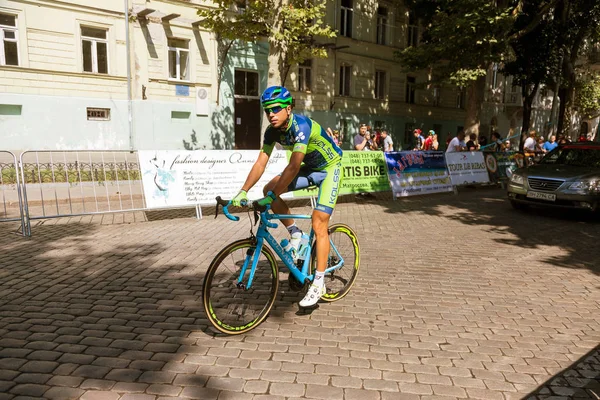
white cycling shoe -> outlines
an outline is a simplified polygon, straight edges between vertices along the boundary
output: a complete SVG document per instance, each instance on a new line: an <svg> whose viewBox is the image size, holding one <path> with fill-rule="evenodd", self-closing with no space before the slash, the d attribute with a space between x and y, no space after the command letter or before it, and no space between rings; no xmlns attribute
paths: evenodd
<svg viewBox="0 0 600 400"><path fill-rule="evenodd" d="M319 300L326 292L325 285L320 287L312 283L303 299L299 303L299 307L311 307L315 305Z"/></svg>

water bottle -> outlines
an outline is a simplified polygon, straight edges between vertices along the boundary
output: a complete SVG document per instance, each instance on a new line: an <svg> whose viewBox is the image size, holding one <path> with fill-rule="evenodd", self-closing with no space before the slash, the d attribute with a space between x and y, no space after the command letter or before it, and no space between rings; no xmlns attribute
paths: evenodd
<svg viewBox="0 0 600 400"><path fill-rule="evenodd" d="M300 260L304 260L307 256L308 249L309 237L308 235L303 233L302 236L299 248L298 255L298 259Z"/></svg>
<svg viewBox="0 0 600 400"><path fill-rule="evenodd" d="M284 251L290 253L292 249L292 245L291 244L287 239L283 239L280 244Z"/></svg>

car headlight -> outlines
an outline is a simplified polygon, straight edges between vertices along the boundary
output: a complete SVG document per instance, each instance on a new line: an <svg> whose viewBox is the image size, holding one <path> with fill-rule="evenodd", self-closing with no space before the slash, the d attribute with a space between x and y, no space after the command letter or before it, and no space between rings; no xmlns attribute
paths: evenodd
<svg viewBox="0 0 600 400"><path fill-rule="evenodd" d="M584 191L594 193L600 193L600 179L598 180L580 181L572 183L569 187L568 189L570 190L577 191Z"/></svg>
<svg viewBox="0 0 600 400"><path fill-rule="evenodd" d="M524 177L521 175L520 175L513 173L510 178L510 182L513 184L519 185L523 185L524 183Z"/></svg>

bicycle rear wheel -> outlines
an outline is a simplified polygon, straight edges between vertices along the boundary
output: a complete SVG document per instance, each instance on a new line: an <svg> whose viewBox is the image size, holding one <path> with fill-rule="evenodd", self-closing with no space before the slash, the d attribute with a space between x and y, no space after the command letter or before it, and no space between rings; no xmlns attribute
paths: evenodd
<svg viewBox="0 0 600 400"><path fill-rule="evenodd" d="M359 245L356 233L348 225L342 224L335 224L328 227L330 242L330 248L327 265L328 268L338 265L343 259L343 263L340 267L325 275L326 294L320 299L329 302L337 301L345 296L354 284L358 274L360 263L360 254ZM311 259L311 273L315 274L316 268L316 243L313 243Z"/></svg>
<svg viewBox="0 0 600 400"><path fill-rule="evenodd" d="M271 250L263 245L258 261L251 287L246 289L251 269L252 261L256 248L256 243L250 239L243 239L230 244L220 251L211 263L206 273L203 284L203 298L204 308L209 321L218 330L227 334L239 334L247 332L259 325L267 316L275 301L279 284L277 262ZM241 274L245 262L247 266L241 284L237 285Z"/></svg>

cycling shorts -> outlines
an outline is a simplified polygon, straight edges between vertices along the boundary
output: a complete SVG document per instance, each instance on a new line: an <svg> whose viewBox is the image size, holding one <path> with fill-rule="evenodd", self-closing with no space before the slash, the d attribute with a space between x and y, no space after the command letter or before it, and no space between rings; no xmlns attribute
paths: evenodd
<svg viewBox="0 0 600 400"><path fill-rule="evenodd" d="M343 170L340 161L322 170L317 171L304 167L302 167L297 175L288 186L288 191L293 191L305 189L311 186L319 186L319 191L316 209L331 215L337 200L341 182L343 178Z"/></svg>

